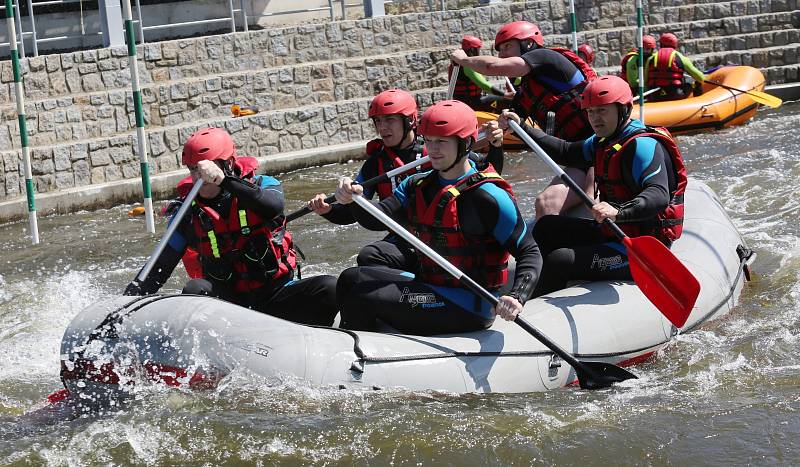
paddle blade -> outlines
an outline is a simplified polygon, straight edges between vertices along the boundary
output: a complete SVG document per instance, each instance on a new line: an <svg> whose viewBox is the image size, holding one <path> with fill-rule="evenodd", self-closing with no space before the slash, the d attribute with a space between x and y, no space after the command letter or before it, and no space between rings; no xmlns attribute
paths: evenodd
<svg viewBox="0 0 800 467"><path fill-rule="evenodd" d="M782 100L777 97L767 93L759 91L752 90L745 92L756 102L768 106L772 108L778 108L782 104Z"/></svg>
<svg viewBox="0 0 800 467"><path fill-rule="evenodd" d="M603 362L591 362L581 361L581 368L573 367L576 371L581 389L593 390L609 387L614 383L637 378L635 375L622 368L612 364Z"/></svg>
<svg viewBox="0 0 800 467"><path fill-rule="evenodd" d="M623 237L622 242L627 247L630 268L633 279L644 294L659 310L669 321L679 328L684 325L692 310L700 291L700 284L694 276L666 246L655 238L650 236L632 237Z"/></svg>

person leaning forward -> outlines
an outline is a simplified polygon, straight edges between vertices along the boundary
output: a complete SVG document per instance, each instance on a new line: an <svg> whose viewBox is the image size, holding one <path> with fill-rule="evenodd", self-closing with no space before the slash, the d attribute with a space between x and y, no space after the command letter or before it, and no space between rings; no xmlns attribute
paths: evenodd
<svg viewBox="0 0 800 467"><path fill-rule="evenodd" d="M433 170L410 177L402 182L389 198L374 204L383 212L405 225L423 241L485 288L495 292L508 281L507 261L510 252L517 260L513 286L494 308L452 278L428 257L418 257L419 268L414 273L385 267L357 267L344 270L337 284L337 297L342 315L342 327L359 330L375 330L380 320L404 333L427 335L472 331L489 328L496 314L510 320L515 318L535 287L541 265L541 255L517 207L510 185L489 165L480 171L467 155L477 136L477 118L466 104L455 100L439 102L428 108L421 119L420 132L424 137ZM344 177L336 194L337 200L350 208L360 224L368 229L381 230L384 226L352 201L352 195L363 193L363 187Z"/></svg>
<svg viewBox="0 0 800 467"><path fill-rule="evenodd" d="M632 96L628 83L616 76L605 76L592 81L584 91L581 101L596 134L583 141L570 142L550 136L537 129L522 125L525 130L556 162L584 170L594 167L600 201L591 209L592 219L561 216L544 216L535 223L532 233L544 256L544 266L535 294L539 296L565 287L570 280L632 280L626 250L613 233L602 224L607 218L615 222L629 236L652 235L668 246L681 235L683 219L683 196L687 181L686 171L680 151L666 129L646 127L639 121L631 118ZM508 112L500 117L500 127L506 127L508 118L520 120L515 114Z"/></svg>
<svg viewBox="0 0 800 467"><path fill-rule="evenodd" d="M233 139L224 129L206 128L193 133L183 147L182 162L190 169L190 175L178 184L179 195L185 197L197 179L204 182L190 209L154 266L151 273L142 284L135 280L128 285L125 295L142 295L156 293L170 276L184 254L195 254L202 277L192 279L184 286L183 293L213 296L278 317L306 324L332 325L337 312L335 298L335 277L324 275L294 281L297 266L295 249L283 215L284 199L281 184L274 177L254 175L259 163L254 158L237 156Z"/></svg>
<svg viewBox="0 0 800 467"><path fill-rule="evenodd" d="M591 126L580 108L579 97L587 82L596 76L593 69L569 49L544 47L543 37L538 25L525 21L516 21L502 26L497 33L494 46L499 53L499 57L487 56L468 57L462 50L453 51L450 58L460 65L472 68L481 73L498 76L523 77L512 103L513 110L524 119L532 117L540 128L548 129L548 114L552 114L552 134L567 141L575 141L587 138L592 134ZM568 188L559 178L554 178L550 185L535 199L536 218L549 214L557 214L580 203L580 197L570 193ZM592 174L568 168L567 172L591 197L593 186Z"/></svg>

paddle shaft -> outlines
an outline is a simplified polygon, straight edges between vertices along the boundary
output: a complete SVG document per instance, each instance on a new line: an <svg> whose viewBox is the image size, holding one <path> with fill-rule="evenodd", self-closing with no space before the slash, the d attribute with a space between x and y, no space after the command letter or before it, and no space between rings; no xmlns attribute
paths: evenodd
<svg viewBox="0 0 800 467"><path fill-rule="evenodd" d="M773 108L777 108L782 104L782 100L780 98L764 92L755 90L746 90L733 87L714 80L706 80L704 81L731 91L735 91L749 95L755 101Z"/></svg>
<svg viewBox="0 0 800 467"><path fill-rule="evenodd" d="M393 232L405 240L420 252L430 258L467 288L494 306L499 303L499 299L464 273L426 244L375 206L369 201L358 195L353 195L353 201L385 225ZM592 375L594 372L568 352L550 339L522 317L518 316L513 321L568 363L578 372Z"/></svg>
<svg viewBox="0 0 800 467"><path fill-rule="evenodd" d="M509 119L508 121L509 125L517 134L537 155L542 161L546 163L571 190L590 208L595 204L593 199L588 196L582 188L577 185L572 178L567 175L559 165L555 163L537 143L514 121ZM615 223L607 217L603 222L621 239L627 236Z"/></svg>
<svg viewBox="0 0 800 467"><path fill-rule="evenodd" d="M447 91L446 99L449 100L453 99L455 89L457 80L460 72L460 65L454 65L451 74Z"/></svg>
<svg viewBox="0 0 800 467"><path fill-rule="evenodd" d="M658 87L655 87L642 94L642 97L646 97L660 90L662 88ZM633 97L633 102L639 101L640 100L640 96L638 95Z"/></svg>
<svg viewBox="0 0 800 467"><path fill-rule="evenodd" d="M390 179L407 171L429 162L429 156L425 156L408 163L400 167L391 170L385 173L360 183L361 186L368 188ZM286 216L286 221L288 222L294 220L312 212L312 210L306 206L291 213ZM335 195L329 195L324 201L328 204L336 202Z"/></svg>
<svg viewBox="0 0 800 467"><path fill-rule="evenodd" d="M145 265L135 279L141 284L145 282L153 267L167 245L170 239L180 224L182 219L194 200L203 184L203 180L199 179L194 182L192 189L187 195L178 211L169 224L165 233L158 244Z"/></svg>

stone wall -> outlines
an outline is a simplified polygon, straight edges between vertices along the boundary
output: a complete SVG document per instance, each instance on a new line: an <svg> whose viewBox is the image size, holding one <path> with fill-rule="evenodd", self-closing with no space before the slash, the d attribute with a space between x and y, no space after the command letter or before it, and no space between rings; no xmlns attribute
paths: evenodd
<svg viewBox="0 0 800 467"><path fill-rule="evenodd" d="M548 45L569 43L566 1L539 0L433 13L419 13L145 44L138 52L152 171L156 173L178 169L181 144L190 133L203 126L224 126L233 134L242 154L263 156L373 138L374 131L365 111L371 98L376 92L398 86L414 92L422 108L443 97L450 50L466 32L484 38L484 53L490 53L495 30L508 21L525 19L539 23ZM138 177L139 165L136 147L127 55L122 47L39 57L24 60L26 107L36 190L42 192ZM770 81L796 80L800 17L795 0L746 0L714 4L678 5L669 0L650 1L649 17L672 22L647 26L650 32L674 31L683 40L682 49L703 67L727 62L749 64L764 69ZM631 1L577 2L582 41L589 41L599 51L595 67L608 72L634 42L635 14ZM24 193L10 61L0 63L0 171L4 176L0 200L17 197ZM231 119L229 107L235 102L258 106L262 112L252 117Z"/></svg>

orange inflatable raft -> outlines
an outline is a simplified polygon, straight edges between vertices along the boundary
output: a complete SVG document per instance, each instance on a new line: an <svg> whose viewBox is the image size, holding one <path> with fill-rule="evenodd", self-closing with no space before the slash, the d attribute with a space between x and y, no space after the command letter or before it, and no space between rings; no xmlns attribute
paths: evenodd
<svg viewBox="0 0 800 467"><path fill-rule="evenodd" d="M645 121L648 125L667 127L673 134L682 133L699 132L743 124L753 117L759 106L748 94L724 88L706 81L702 86L702 94L675 101L651 102L645 103L644 112ZM746 66L724 66L706 75L708 81L715 81L727 86L746 91L754 90L763 91L766 79L758 69ZM504 138L504 148L524 148L524 143L509 131ZM495 113L475 111L480 124L498 118ZM639 106L635 104L632 114L633 118L639 118Z"/></svg>

